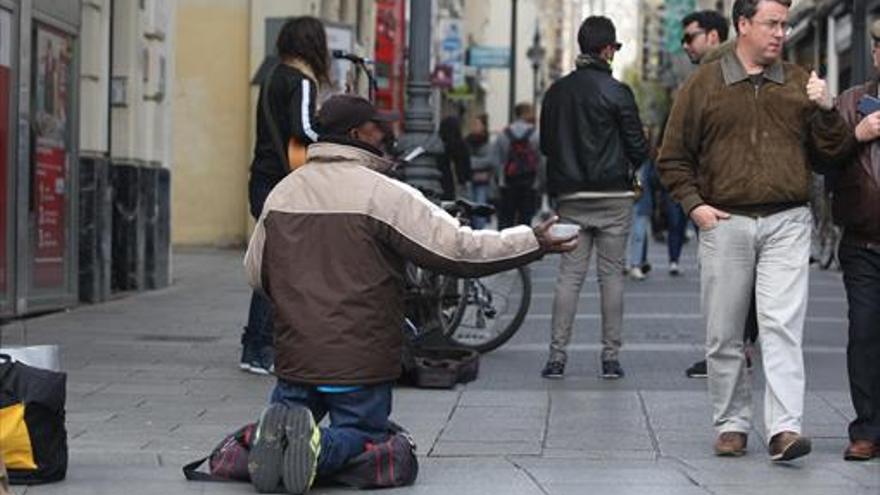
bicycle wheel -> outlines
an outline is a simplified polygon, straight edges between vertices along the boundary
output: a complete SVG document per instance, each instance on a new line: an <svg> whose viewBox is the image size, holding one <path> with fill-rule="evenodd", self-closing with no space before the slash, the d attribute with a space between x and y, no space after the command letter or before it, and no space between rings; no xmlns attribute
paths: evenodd
<svg viewBox="0 0 880 495"><path fill-rule="evenodd" d="M457 344L484 353L494 350L509 340L520 327L528 311L531 297L531 280L527 266L519 268L476 279L460 279L450 278L445 281L440 302L441 321L444 333L449 339Z"/></svg>

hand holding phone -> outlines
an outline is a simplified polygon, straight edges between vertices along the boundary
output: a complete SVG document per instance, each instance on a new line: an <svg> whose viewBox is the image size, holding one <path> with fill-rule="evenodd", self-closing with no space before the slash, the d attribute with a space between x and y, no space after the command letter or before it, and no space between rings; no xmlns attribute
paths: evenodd
<svg viewBox="0 0 880 495"><path fill-rule="evenodd" d="M880 111L880 99L869 95L865 95L858 101L858 112L865 116L871 115L873 113Z"/></svg>
<svg viewBox="0 0 880 495"><path fill-rule="evenodd" d="M863 117L856 127L855 132L855 136L858 141L865 143L873 141L880 138L880 99L866 95L861 98L858 105L858 111Z"/></svg>

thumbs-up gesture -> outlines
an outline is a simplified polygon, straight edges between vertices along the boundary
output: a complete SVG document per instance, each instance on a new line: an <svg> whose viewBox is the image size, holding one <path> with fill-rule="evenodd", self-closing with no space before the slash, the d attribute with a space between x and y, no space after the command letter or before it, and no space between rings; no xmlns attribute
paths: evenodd
<svg viewBox="0 0 880 495"><path fill-rule="evenodd" d="M812 71L806 87L807 94L810 101L814 103L822 109L827 111L833 109L833 100L830 94L826 81L818 77L816 72Z"/></svg>

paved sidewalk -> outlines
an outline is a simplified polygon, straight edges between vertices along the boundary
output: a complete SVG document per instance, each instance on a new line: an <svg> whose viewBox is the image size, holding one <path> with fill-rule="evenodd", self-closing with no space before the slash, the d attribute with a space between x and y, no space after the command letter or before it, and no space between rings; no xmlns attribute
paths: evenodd
<svg viewBox="0 0 880 495"><path fill-rule="evenodd" d="M382 493L546 495L585 494L719 494L877 495L880 491L880 461L847 464L841 457L851 410L845 374L845 302L839 274L814 271L807 334L808 394L806 408L806 432L814 437L814 454L787 465L771 465L763 447L759 408L747 457L723 460L710 455L713 440L704 380L685 379L683 369L701 354L702 335L695 273L672 279L665 273L661 248L651 248L655 269L648 282L627 284L626 346L622 357L627 379L611 383L596 378L598 345L596 283L586 283L567 378L553 383L537 376L545 356L556 259L544 260L533 267L534 297L527 322L512 342L483 358L480 380L452 391L396 390L393 417L412 431L419 445L421 469L416 486ZM70 463L67 480L53 485L14 488L15 494L253 494L250 485L185 482L180 467L207 454L224 435L257 417L273 382L238 370L239 334L247 310L248 294L238 252L209 250L175 252L175 284L170 288L2 326L2 345L54 343L62 347L62 366L68 373L68 416ZM311 493L336 494L352 490L318 488ZM759 368L754 373L756 387L762 387ZM759 407L762 393L753 394Z"/></svg>

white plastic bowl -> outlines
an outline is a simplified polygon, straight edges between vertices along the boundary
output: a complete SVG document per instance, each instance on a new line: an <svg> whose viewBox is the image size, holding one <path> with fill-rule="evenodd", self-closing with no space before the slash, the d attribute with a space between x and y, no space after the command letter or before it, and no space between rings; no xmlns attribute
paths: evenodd
<svg viewBox="0 0 880 495"><path fill-rule="evenodd" d="M578 233L580 229L580 226L575 224L560 223L556 223L550 227L549 232L551 237L558 239L566 239L570 238Z"/></svg>

